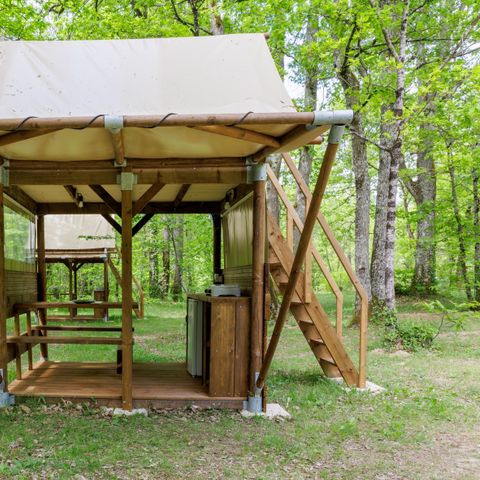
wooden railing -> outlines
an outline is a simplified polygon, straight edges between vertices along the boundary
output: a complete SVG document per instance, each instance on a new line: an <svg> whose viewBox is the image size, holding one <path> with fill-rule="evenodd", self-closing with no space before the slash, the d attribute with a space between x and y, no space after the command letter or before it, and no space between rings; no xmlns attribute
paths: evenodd
<svg viewBox="0 0 480 480"><path fill-rule="evenodd" d="M311 244L309 248L310 251L306 258L303 276L304 280L304 299L305 303L311 302L312 288L312 272L311 268L312 262L312 257L316 262L325 278L336 299L336 328L338 336L342 336L343 304L343 295L326 264L315 247ZM286 209L287 222L286 237L287 243L293 252L294 224L301 233L303 227L303 223L270 166L267 167L267 176Z"/></svg>
<svg viewBox="0 0 480 480"><path fill-rule="evenodd" d="M367 330L368 318L368 296L343 250L323 214L319 212L317 216L317 221L346 273L360 300L359 321L359 374L358 385L364 388L366 381ZM318 265L336 299L336 328L338 336L342 336L342 325L343 295L322 258L313 245L310 245L311 255L306 255L310 262L306 261L304 270L305 282L305 292L309 291L305 299L306 302L312 293L312 283L311 262L312 256ZM293 247L293 236L294 224L301 232L303 224L275 174L269 166L268 171L268 177L286 208L287 216L287 241L291 248ZM305 199L306 212L312 197L309 188L289 154L283 154L284 161Z"/></svg>

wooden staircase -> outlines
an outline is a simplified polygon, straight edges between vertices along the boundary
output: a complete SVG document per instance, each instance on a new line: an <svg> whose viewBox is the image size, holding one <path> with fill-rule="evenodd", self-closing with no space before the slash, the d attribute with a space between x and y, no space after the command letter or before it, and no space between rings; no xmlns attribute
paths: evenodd
<svg viewBox="0 0 480 480"><path fill-rule="evenodd" d="M343 299L339 289L315 247L311 244L309 254L317 263L324 276L337 298L337 328L334 327L311 287L312 279L311 265L306 264L302 276L298 282L290 310L302 332L309 346L327 377L342 377L348 385L365 387L366 330L365 292L361 289L353 271L345 256L337 253L362 301L360 355L359 370L355 367L343 344L341 334L341 311ZM280 183L269 167L268 172L269 180L279 196L286 210L286 235L284 236L277 222L271 214L267 212L268 225L269 265L271 277L282 295L285 291L294 259L293 242L293 225L301 232L303 224ZM291 169L296 168L289 157L286 165ZM327 237L331 237L331 231L326 231ZM296 181L298 171L293 172ZM335 250L339 249L338 241L335 246ZM338 302L340 297L340 306Z"/></svg>

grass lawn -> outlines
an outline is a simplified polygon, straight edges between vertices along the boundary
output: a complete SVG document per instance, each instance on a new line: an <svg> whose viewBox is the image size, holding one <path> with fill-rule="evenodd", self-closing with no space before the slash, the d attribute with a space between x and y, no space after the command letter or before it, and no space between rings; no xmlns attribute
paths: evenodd
<svg viewBox="0 0 480 480"><path fill-rule="evenodd" d="M112 418L95 409L84 406L47 406L38 401L29 401L22 407L0 410L0 478L116 478L157 479L197 478L386 479L480 479L480 314L472 314L461 333L446 330L437 338L432 349L409 354L405 352L388 353L382 349L380 327L372 326L370 330L368 379L388 389L378 396L346 390L325 379L297 326L292 321L286 326L268 384L269 400L281 403L293 416L292 421L269 421L261 419L244 419L237 413L218 411L153 411L148 418ZM184 305L149 305L145 320L135 321L135 361L179 361L184 359ZM112 346L50 346L50 359L112 361L114 354ZM402 321L410 319L438 323L439 319L411 301L400 301L399 312ZM345 340L349 350L355 352L358 330L345 328Z"/></svg>

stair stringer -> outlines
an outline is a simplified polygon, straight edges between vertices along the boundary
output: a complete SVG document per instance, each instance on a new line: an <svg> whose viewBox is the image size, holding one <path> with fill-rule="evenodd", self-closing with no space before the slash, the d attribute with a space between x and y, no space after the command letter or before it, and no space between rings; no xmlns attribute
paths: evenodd
<svg viewBox="0 0 480 480"><path fill-rule="evenodd" d="M338 376L335 369L331 369L333 364L348 385L356 385L358 381L358 373L334 327L330 323L328 316L315 295L312 294L310 303L305 303L300 300L304 298L304 287L303 282L299 281L296 287L295 303L291 305L290 309L295 318L316 358L327 376ZM272 268L282 268L286 274L287 278L293 264L294 256L273 217L267 211L268 221L268 235L269 245L278 261L278 265ZM281 292L286 285L277 283ZM329 358L325 354L324 349L328 350ZM314 338L315 332L318 337Z"/></svg>

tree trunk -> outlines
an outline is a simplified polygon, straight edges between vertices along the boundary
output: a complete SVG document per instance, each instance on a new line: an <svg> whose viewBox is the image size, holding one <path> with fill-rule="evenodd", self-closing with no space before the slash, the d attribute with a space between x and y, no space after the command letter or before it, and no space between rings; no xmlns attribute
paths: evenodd
<svg viewBox="0 0 480 480"><path fill-rule="evenodd" d="M374 309L378 307L383 308L385 301L385 252L386 238L387 208L389 188L389 181L391 158L390 153L384 150L380 150L379 155L379 164L376 193L376 202L371 267L371 284L372 306ZM380 127L380 145L386 145L388 141L389 128L385 120L385 114L391 107L387 105L382 105L382 115Z"/></svg>
<svg viewBox="0 0 480 480"><path fill-rule="evenodd" d="M175 227L173 231L173 242L175 254L174 270L174 274L172 290L172 297L174 301L180 300L182 296L183 286L183 258L184 236L184 221L183 216L179 215L175 221Z"/></svg>
<svg viewBox="0 0 480 480"><path fill-rule="evenodd" d="M223 19L220 13L218 4L216 0L210 0L209 4L210 16L210 20L212 35L222 35L225 33L224 28Z"/></svg>
<svg viewBox="0 0 480 480"><path fill-rule="evenodd" d="M160 298L164 299L168 296L169 292L170 280L170 237L168 225L163 228L163 240L162 263L162 275L160 285Z"/></svg>
<svg viewBox="0 0 480 480"><path fill-rule="evenodd" d="M352 147L352 167L355 179L355 194L356 198L355 209L355 268L356 274L366 291L370 303L371 297L371 286L369 264L370 193L370 180L368 168L367 147L363 129L362 114L359 108L361 104L359 97L361 85L359 80L361 73L354 71L351 61L350 41L346 46L344 53L339 50L334 53L336 73L344 92L347 108L352 109L354 114L350 130ZM353 323L358 323L360 310L360 300L357 295L355 313ZM352 38L357 27L353 24L350 38Z"/></svg>
<svg viewBox="0 0 480 480"><path fill-rule="evenodd" d="M280 224L280 202L276 191L271 182L267 182L266 187L266 192L267 206L268 210L272 216L277 222L277 224ZM282 160L282 154L275 154L268 156L267 161L277 178L279 177L281 168Z"/></svg>
<svg viewBox="0 0 480 480"><path fill-rule="evenodd" d="M305 111L315 111L317 104L318 67L309 65L305 70L304 105ZM308 186L310 183L311 170L313 158L313 148L310 146L305 146L300 150L299 172ZM314 13L309 15L308 21L306 29L305 44L309 45L314 43L316 35L319 29L318 24L318 19ZM305 216L306 205L305 198L301 189L297 185L296 202L296 210L303 223ZM298 242L300 233L294 228L295 233L294 238L295 246Z"/></svg>
<svg viewBox="0 0 480 480"><path fill-rule="evenodd" d="M472 170L473 194L473 214L474 236L474 301L480 304L480 217L480 206L479 183L479 171L475 166Z"/></svg>
<svg viewBox="0 0 480 480"><path fill-rule="evenodd" d="M147 250L149 270L149 293L152 298L158 298L160 289L159 274L158 248L157 245L158 243L156 227L154 220L151 220L145 228L145 234L147 242Z"/></svg>
<svg viewBox="0 0 480 480"><path fill-rule="evenodd" d="M457 231L459 250L458 263L462 279L463 279L465 291L468 302L472 303L473 301L472 289L468 277L468 272L466 262L466 246L464 226L461 218L456 187L456 174L454 165L450 160L448 168L451 184L452 204L457 227Z"/></svg>

